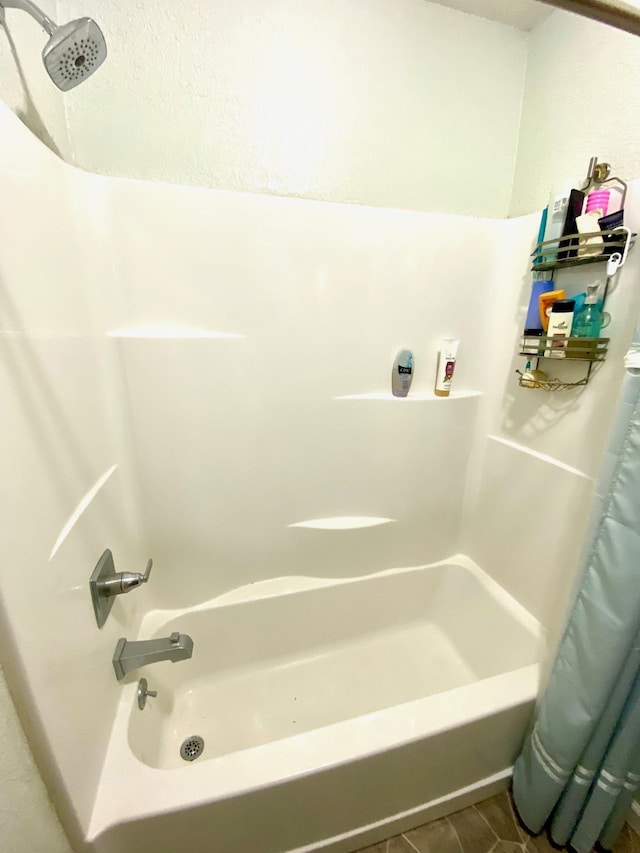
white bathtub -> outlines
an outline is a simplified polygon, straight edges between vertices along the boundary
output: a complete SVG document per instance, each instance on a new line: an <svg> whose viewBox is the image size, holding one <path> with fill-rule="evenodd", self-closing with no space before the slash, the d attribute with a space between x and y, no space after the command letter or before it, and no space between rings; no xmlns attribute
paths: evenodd
<svg viewBox="0 0 640 853"><path fill-rule="evenodd" d="M504 786L534 705L542 638L537 622L468 559L460 556L449 562L345 582L285 579L244 589L189 611L156 611L145 617L139 637L163 636L177 630L191 635L195 644L193 659L175 664L163 662L133 673L125 683L88 836L98 853L280 853L307 850L349 851L468 804ZM180 744L190 735L200 735L206 741L202 755L190 764L179 757ZM141 674L159 694L140 712L135 701L135 687Z"/></svg>

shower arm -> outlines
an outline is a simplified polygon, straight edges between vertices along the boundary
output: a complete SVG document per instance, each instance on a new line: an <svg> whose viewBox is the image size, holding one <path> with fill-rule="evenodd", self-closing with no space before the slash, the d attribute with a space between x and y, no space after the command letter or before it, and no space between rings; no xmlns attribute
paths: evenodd
<svg viewBox="0 0 640 853"><path fill-rule="evenodd" d="M46 31L51 37L59 27L37 6L30 0L0 0L0 25L4 24L4 8L15 8L26 12L38 22Z"/></svg>

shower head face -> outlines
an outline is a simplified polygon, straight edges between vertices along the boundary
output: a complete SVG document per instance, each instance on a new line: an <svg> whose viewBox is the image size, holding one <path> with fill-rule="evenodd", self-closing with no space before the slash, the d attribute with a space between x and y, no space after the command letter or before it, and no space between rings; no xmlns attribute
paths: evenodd
<svg viewBox="0 0 640 853"><path fill-rule="evenodd" d="M107 53L106 41L98 25L91 18L81 18L58 27L43 49L42 57L46 69L54 84L64 92L74 88L94 73L105 60Z"/></svg>

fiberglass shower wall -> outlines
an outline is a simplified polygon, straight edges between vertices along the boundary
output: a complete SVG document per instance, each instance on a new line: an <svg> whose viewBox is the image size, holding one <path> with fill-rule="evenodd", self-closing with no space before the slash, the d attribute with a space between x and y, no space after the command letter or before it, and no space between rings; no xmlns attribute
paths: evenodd
<svg viewBox="0 0 640 853"><path fill-rule="evenodd" d="M67 167L31 136L9 110L2 109L3 232L2 275L5 420L11 443L3 445L3 476L14 496L2 520L7 557L0 580L9 636L8 675L15 690L23 691L31 735L59 808L73 810L82 831L87 825L119 690L110 662L117 637L135 637L141 611L194 604L243 584L298 573L342 577L447 557L455 548L477 395L469 394L438 402L427 392L418 400L336 399L388 390L391 351L401 336L412 338L424 367L416 374L415 391L429 392L433 376L427 365L440 328L426 340L421 314L428 312L438 328L454 313L469 348L477 338L475 316L481 309L481 290L475 303L463 293L470 266L456 250L458 232L488 264L493 222L101 179ZM118 570L140 570L147 556L155 558L154 582L116 602L105 628L98 632L90 606L87 580L103 548L112 548ZM321 531L292 528L287 525L328 515L376 515L392 521L369 530ZM452 254L447 287L431 299L424 288L424 270L439 268L435 234L445 225ZM478 372L470 359L459 372L459 389L475 389ZM403 304L421 300L424 308L408 317ZM36 252L25 221L43 237ZM78 750L78 738L91 746L90 756ZM386 285L392 272L398 284L392 293Z"/></svg>
<svg viewBox="0 0 640 853"><path fill-rule="evenodd" d="M110 390L108 344L101 325L108 314L111 268L97 235L103 233L101 214L102 179L73 170L48 151L4 105L0 111L2 158L0 169L3 246L0 252L1 363L4 434L0 461L6 498L1 519L4 558L0 578L3 613L3 663L11 689L18 698L28 735L68 832L89 820L119 692L109 664L112 647L123 632L135 634L144 602L137 598L116 604L113 618L101 633L97 630L88 595L88 578L103 548L112 547L120 569L141 569L146 556L125 484L128 476L120 442L121 426Z"/></svg>

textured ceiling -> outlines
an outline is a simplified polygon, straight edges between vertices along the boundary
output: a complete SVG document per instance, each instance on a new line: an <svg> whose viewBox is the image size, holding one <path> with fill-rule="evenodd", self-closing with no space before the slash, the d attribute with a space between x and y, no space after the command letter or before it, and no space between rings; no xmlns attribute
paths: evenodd
<svg viewBox="0 0 640 853"><path fill-rule="evenodd" d="M531 30L551 14L553 8L534 0L430 0L432 2L479 16L504 23L526 31Z"/></svg>

